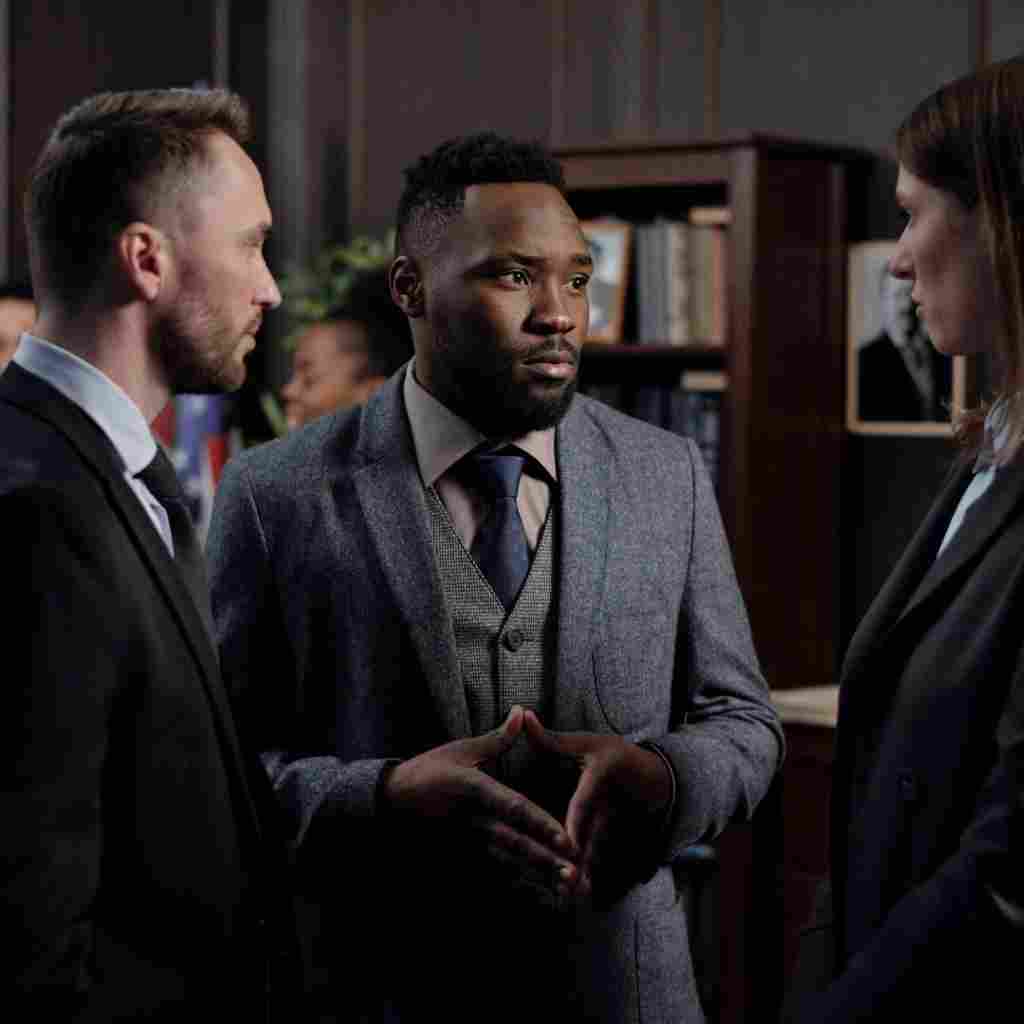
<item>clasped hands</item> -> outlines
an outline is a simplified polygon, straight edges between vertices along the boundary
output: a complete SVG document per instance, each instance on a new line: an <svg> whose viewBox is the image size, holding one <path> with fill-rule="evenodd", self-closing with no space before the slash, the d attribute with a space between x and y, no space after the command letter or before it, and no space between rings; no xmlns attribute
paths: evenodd
<svg viewBox="0 0 1024 1024"><path fill-rule="evenodd" d="M516 705L499 728L482 736L456 740L393 766L383 781L383 799L393 812L435 821L468 822L489 855L530 885L545 890L556 904L576 903L607 906L638 879L630 868L631 852L647 844L635 831L638 821L659 820L671 797L672 783L669 770L658 755L616 736L588 733L562 733L546 730L534 713ZM539 750L576 761L581 772L563 823L519 792L493 778L486 769L522 735Z"/></svg>

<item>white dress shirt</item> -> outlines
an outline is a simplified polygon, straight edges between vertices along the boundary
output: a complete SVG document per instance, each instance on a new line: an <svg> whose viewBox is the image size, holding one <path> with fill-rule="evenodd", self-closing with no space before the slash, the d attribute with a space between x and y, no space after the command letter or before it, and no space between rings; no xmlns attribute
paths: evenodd
<svg viewBox="0 0 1024 1024"><path fill-rule="evenodd" d="M22 369L46 381L91 418L110 441L122 462L125 481L135 494L173 557L174 549L169 521L164 507L135 475L143 470L155 456L157 449L153 434L140 409L118 385L93 365L60 346L24 332L13 359Z"/></svg>

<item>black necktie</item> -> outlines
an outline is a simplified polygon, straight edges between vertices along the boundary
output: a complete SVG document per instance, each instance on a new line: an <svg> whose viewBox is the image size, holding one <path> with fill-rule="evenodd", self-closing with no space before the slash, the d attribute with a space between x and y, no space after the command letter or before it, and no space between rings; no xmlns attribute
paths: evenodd
<svg viewBox="0 0 1024 1024"><path fill-rule="evenodd" d="M491 503L491 510L479 527L472 546L472 554L505 608L512 607L529 569L530 554L516 499L520 479L526 459L524 455L506 451L497 453L471 453L462 460L467 482L477 487Z"/></svg>
<svg viewBox="0 0 1024 1024"><path fill-rule="evenodd" d="M203 552L191 519L185 494L176 473L162 448L158 446L156 455L144 469L136 475L167 511L175 553L175 559L211 639L213 635L208 583Z"/></svg>

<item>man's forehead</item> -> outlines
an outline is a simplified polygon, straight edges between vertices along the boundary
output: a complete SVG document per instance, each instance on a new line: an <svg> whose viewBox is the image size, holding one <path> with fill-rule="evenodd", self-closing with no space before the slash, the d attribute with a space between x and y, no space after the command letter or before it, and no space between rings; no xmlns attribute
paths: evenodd
<svg viewBox="0 0 1024 1024"><path fill-rule="evenodd" d="M570 221L575 222L576 218L560 191L552 185L538 182L503 182L470 185L466 187L463 213L471 217L481 216L515 218L539 209L558 210Z"/></svg>
<svg viewBox="0 0 1024 1024"><path fill-rule="evenodd" d="M241 146L227 135L217 132L204 141L204 155L197 161L186 187L180 195L179 202L183 216L194 227L196 223L212 215L217 219L218 212L227 206L233 209L244 206L244 214L247 221L251 220L254 229L262 225L269 228L272 217L266 198L261 174L253 161Z"/></svg>
<svg viewBox="0 0 1024 1024"><path fill-rule="evenodd" d="M553 230L566 232L585 247L578 220L559 190L553 186L541 183L492 183L467 186L462 214L450 225L449 234L452 239L480 238L485 237L494 240L504 238L525 240L542 233L546 235Z"/></svg>

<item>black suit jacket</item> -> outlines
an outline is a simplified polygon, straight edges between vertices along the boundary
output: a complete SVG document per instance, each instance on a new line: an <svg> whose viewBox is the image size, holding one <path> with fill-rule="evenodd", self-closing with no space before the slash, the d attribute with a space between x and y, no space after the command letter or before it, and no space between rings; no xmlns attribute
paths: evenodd
<svg viewBox="0 0 1024 1024"><path fill-rule="evenodd" d="M41 380L12 364L0 378L0 536L5 637L0 707L0 867L3 893L0 934L6 954L0 1006L21 1005L34 1020L55 1012L59 1020L177 1019L223 1005L240 1019L262 1018L267 972L267 867L251 785L220 678L215 650L174 562L127 482L113 446L82 411Z"/></svg>
<svg viewBox="0 0 1024 1024"><path fill-rule="evenodd" d="M832 799L832 919L820 921L805 943L827 946L835 970L818 993L796 993L792 1004L802 1021L955 1020L1001 1007L1016 997L1019 966L1024 948L1024 916L1004 911L1024 904L1024 849L1021 845L1021 763L1024 750L1024 465L1019 460L999 473L989 491L971 507L959 531L937 559L936 554L953 512L971 477L965 466L951 480L861 624L843 668Z"/></svg>

